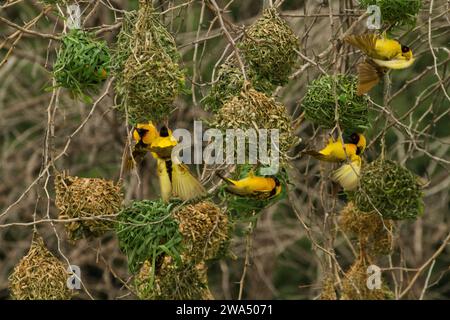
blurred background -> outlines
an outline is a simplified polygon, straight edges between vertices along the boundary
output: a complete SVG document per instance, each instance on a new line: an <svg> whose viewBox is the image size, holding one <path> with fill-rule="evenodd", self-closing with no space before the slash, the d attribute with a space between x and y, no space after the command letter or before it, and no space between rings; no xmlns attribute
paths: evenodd
<svg viewBox="0 0 450 320"><path fill-rule="evenodd" d="M88 292L82 289L76 299L130 299L135 297L128 288L131 276L128 272L126 257L120 252L115 234L111 232L93 241L81 240L74 244L68 243L62 225L49 219L56 219L58 214L54 204L53 169L45 166L47 157L54 157L57 170L67 170L73 175L118 180L128 130L121 114L114 109L114 91L109 78L94 100L105 95L95 106L72 99L65 90L44 90L52 85L52 69L59 43L50 36L63 33L64 23L58 10L48 8L38 1L0 1L0 299L8 299L8 275L29 249L35 212L38 221L36 225L52 252L64 254L71 263L81 267L83 283ZM424 190L425 214L414 222L403 221L396 224L394 253L376 262L383 270L384 279L398 298L450 299L450 253L448 242L450 219L450 137L449 2L444 0L424 0L415 26L397 28L394 36L412 48L417 59L410 69L392 73L391 99L388 110L378 107L383 101L382 84L371 92L371 127L366 133L369 143L364 159L371 162L381 153L380 138L385 135L387 157L399 162L429 183ZM216 299L237 299L246 253L250 259L243 294L244 299L316 299L320 294L323 276L335 262L345 271L355 259L355 249L337 226L338 214L344 203L343 198L335 197L329 177L330 167L304 156L290 162L289 173L290 178L289 197L263 211L254 232L250 251L244 236L233 237L231 249L235 257L210 263L208 273L210 289ZM274 97L284 104L295 119L301 115L301 103L308 83L321 74L320 68L332 74L337 62L340 72L355 73L356 56L340 45L339 38L352 24L356 34L366 31L365 19L357 20L365 12L356 1L287 0L276 1L284 17L299 38L301 53L289 83L275 92ZM217 68L230 51L224 52L227 42L214 11L201 0L153 1L163 22L174 35L188 75L187 87L192 91L176 99L176 110L169 120L170 127L192 129L194 119L208 119L211 115L203 109L202 98L207 94ZM139 1L117 0L80 1L83 27L95 32L112 46L120 27L124 11L136 9ZM270 1L250 0L217 0L231 35L236 38L259 17ZM124 176L125 199L155 199L160 195L154 160L148 156L137 173ZM329 132L303 120L296 133L303 141L292 154L306 147L322 146ZM203 180L208 188L213 186L204 174ZM190 168L201 174L202 166Z"/></svg>

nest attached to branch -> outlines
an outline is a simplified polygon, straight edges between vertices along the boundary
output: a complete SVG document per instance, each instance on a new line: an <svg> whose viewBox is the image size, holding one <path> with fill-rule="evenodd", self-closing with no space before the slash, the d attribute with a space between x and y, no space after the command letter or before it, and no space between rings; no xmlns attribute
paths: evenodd
<svg viewBox="0 0 450 320"><path fill-rule="evenodd" d="M283 85L287 82L298 57L299 43L298 39L293 31L284 19L281 18L275 8L270 8L265 10L263 14L245 33L244 39L238 45L248 65L255 70L258 75L265 78L271 83L275 85Z"/></svg>
<svg viewBox="0 0 450 320"><path fill-rule="evenodd" d="M20 300L69 300L73 295L73 291L67 287L67 282L69 274L61 261L56 258L46 247L42 238L36 234L33 237L31 246L28 252L15 267L9 278L9 288L13 299Z"/></svg>
<svg viewBox="0 0 450 320"><path fill-rule="evenodd" d="M96 92L100 84L108 77L110 69L110 56L109 49L105 41L100 41L92 34L79 29L73 29L62 38L62 44L58 52L53 72L57 86L68 88L74 97L81 97L84 101L89 102L92 100L89 95Z"/></svg>
<svg viewBox="0 0 450 320"><path fill-rule="evenodd" d="M203 101L205 105L205 110L217 113L223 105L234 97L239 95L244 86L245 81L240 67L235 63L235 59L229 59L231 60L222 64L219 69L216 81L212 86L208 94ZM276 87L265 78L259 76L252 68L246 68L246 75L254 88L258 91L270 96Z"/></svg>
<svg viewBox="0 0 450 320"><path fill-rule="evenodd" d="M322 290L319 299L322 300L337 300L337 296L336 291L334 284L334 279L332 276L328 276L323 279L322 284Z"/></svg>
<svg viewBox="0 0 450 320"><path fill-rule="evenodd" d="M368 100L366 96L357 96L357 80L354 76L338 75L336 76L324 75L311 82L308 86L306 94L302 102L302 107L305 113L305 118L316 124L329 129L334 128L336 124L336 103L333 88L335 82L336 88L336 93L338 106L339 122L340 127L347 132L352 133L357 132L361 133L369 127L368 108Z"/></svg>
<svg viewBox="0 0 450 320"><path fill-rule="evenodd" d="M360 182L358 189L350 195L358 209L364 212L368 212L375 211L380 214L386 219L400 220L407 219L414 219L423 214L424 209L423 194L418 179L414 174L404 167L393 161L381 159L372 162L364 167L361 173Z"/></svg>
<svg viewBox="0 0 450 320"><path fill-rule="evenodd" d="M369 275L367 271L368 268L371 264L366 257L359 257L346 273L343 279L342 284L341 300L389 300L394 298L393 292L389 289L387 285L382 282L380 288L375 288L369 289L367 283Z"/></svg>
<svg viewBox="0 0 450 320"><path fill-rule="evenodd" d="M350 202L341 210L339 224L344 232L352 234L356 236L362 249L373 256L376 255L386 255L390 254L393 248L393 230L394 226L392 221L385 219L374 211L366 213L359 210L356 207L353 202Z"/></svg>
<svg viewBox="0 0 450 320"><path fill-rule="evenodd" d="M171 257L165 256L160 268L155 272L152 271L152 267L150 262L146 261L143 265L134 282L136 292L139 298L145 300L210 300L214 299L208 287L207 272L207 268L204 262L196 264L192 263L185 263L181 264L175 263Z"/></svg>
<svg viewBox="0 0 450 320"><path fill-rule="evenodd" d="M131 14L125 18L126 22L118 37L116 52L119 60L116 65L123 64L123 74L117 78L116 91L121 99L119 108L123 111L127 110L132 124L151 120L157 122L168 117L174 109L173 102L184 87L185 81L184 74L179 65L180 55L177 50L174 38L159 20L159 15L155 13L150 1L141 1L137 15Z"/></svg>
<svg viewBox="0 0 450 320"><path fill-rule="evenodd" d="M279 139L278 150L280 159L283 160L287 158L287 153L289 149L298 143L298 137L295 136L292 127L292 118L287 112L286 107L282 104L277 102L272 98L246 85L239 95L228 101L217 113L213 122L213 126L225 131L227 129L241 129L245 131L248 129L265 129L269 130L268 135L267 151L269 158L271 155L271 148L270 129L279 130Z"/></svg>
<svg viewBox="0 0 450 320"><path fill-rule="evenodd" d="M115 218L120 209L123 200L123 196L120 184L115 185L113 181L96 178L82 178L74 176L68 176L64 173L56 175L55 182L56 196L55 203L59 210L59 219L80 219L75 221L71 221L65 224L66 231L69 239L73 241L83 238L93 237L97 237L102 235L113 228Z"/></svg>
<svg viewBox="0 0 450 320"><path fill-rule="evenodd" d="M176 261L180 261L180 256L182 248L182 236L179 230L178 222L174 218L171 211L175 204L173 203L166 203L161 200L154 201L146 200L135 201L121 211L117 218L116 231L119 241L120 249L127 255L128 261L128 266L131 273L137 273L142 265L147 260L151 262L152 270L157 270L161 263L164 256L167 255L173 257Z"/></svg>
<svg viewBox="0 0 450 320"><path fill-rule="evenodd" d="M405 25L414 26L416 23L417 16L423 4L421 0L359 0L360 4L364 9L371 5L377 5L380 9L383 21L387 24L396 26L400 26Z"/></svg>
<svg viewBox="0 0 450 320"><path fill-rule="evenodd" d="M194 261L203 261L216 258L228 241L229 235L229 225L227 213L221 209L211 201L206 200L197 203L185 205L178 210L174 212L174 217L178 222L179 226L179 230L183 237L183 242L184 253L187 259Z"/></svg>

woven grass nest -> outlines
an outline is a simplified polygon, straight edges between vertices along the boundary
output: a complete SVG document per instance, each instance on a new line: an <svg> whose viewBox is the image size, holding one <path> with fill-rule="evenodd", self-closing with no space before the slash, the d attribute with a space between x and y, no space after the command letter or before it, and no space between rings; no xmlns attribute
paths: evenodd
<svg viewBox="0 0 450 320"><path fill-rule="evenodd" d="M224 63L219 67L218 74L216 81L212 86L207 96L204 98L203 102L207 111L211 111L217 113L223 105L234 97L239 95L244 85L244 78L241 70L237 65L234 58ZM276 87L265 78L259 76L252 68L246 68L246 76L256 90L270 96Z"/></svg>
<svg viewBox="0 0 450 320"><path fill-rule="evenodd" d="M174 263L173 258L166 256L163 260L161 266L157 271L153 277L152 267L150 262L146 261L143 265L135 279L134 284L137 295L139 299L148 300L210 300L214 299L208 287L207 272L207 266L202 262L197 264L189 262L180 264Z"/></svg>
<svg viewBox="0 0 450 320"><path fill-rule="evenodd" d="M155 13L150 1L141 1L139 12L126 15L124 25L119 35L114 57L116 60L114 69L122 74L117 77L115 88L120 100L119 109L123 112L127 111L132 124L151 120L157 122L168 117L174 109L173 103L178 94L182 92L185 84L184 73L179 64L180 55L177 51L174 38L162 24L159 20L159 16Z"/></svg>
<svg viewBox="0 0 450 320"><path fill-rule="evenodd" d="M275 101L275 100L247 85L239 95L228 101L219 111L216 115L212 125L224 131L227 129L240 129L244 130L251 129L275 129L279 130L279 152L280 160L286 160L289 149L298 143L298 137L295 136L292 127L292 120L284 105ZM268 132L268 142L267 149L269 158L271 155L271 149L270 132Z"/></svg>
<svg viewBox="0 0 450 320"><path fill-rule="evenodd" d="M334 278L330 275L325 277L324 278L322 282L322 290L319 299L322 300L337 300L337 296L335 287L334 286Z"/></svg>
<svg viewBox="0 0 450 320"><path fill-rule="evenodd" d="M369 289L367 285L368 276L367 269L372 263L369 262L367 258L362 256L357 259L346 273L343 279L342 284L341 300L389 300L394 298L394 294L383 281L380 288Z"/></svg>
<svg viewBox="0 0 450 320"><path fill-rule="evenodd" d="M297 60L298 55L299 43L298 39L286 21L281 18L275 8L269 8L264 11L262 17L257 20L245 33L244 38L238 45L248 65L255 70L258 75L265 78L271 83L275 85L284 85L288 80L288 78Z"/></svg>
<svg viewBox="0 0 450 320"><path fill-rule="evenodd" d="M393 248L393 221L384 219L374 211L367 213L359 211L351 201L341 210L339 224L343 231L357 237L361 249L373 256L390 254Z"/></svg>
<svg viewBox="0 0 450 320"><path fill-rule="evenodd" d="M419 182L416 176L406 168L393 161L380 158L372 162L364 167L361 173L360 182L358 189L350 195L358 209L364 212L378 211L385 219L401 220L406 219L414 219L423 214L424 209L423 196Z"/></svg>
<svg viewBox="0 0 450 320"><path fill-rule="evenodd" d="M197 203L185 205L178 210L174 211L174 217L178 222L179 226L179 230L183 237L183 245L185 254L188 259L195 261L202 261L212 259L217 257L219 253L223 250L229 239L229 225L227 213L209 200L205 200Z"/></svg>
<svg viewBox="0 0 450 320"><path fill-rule="evenodd" d="M59 219L81 219L77 221L72 221L65 224L66 231L69 239L73 241L83 238L102 236L106 231L113 229L115 218L120 209L123 199L123 195L121 192L121 186L111 181L98 178L84 178L73 176L68 176L65 172L56 176L55 181L56 196L55 203L59 210Z"/></svg>
<svg viewBox="0 0 450 320"><path fill-rule="evenodd" d="M116 231L119 241L120 249L127 255L128 261L128 265L130 272L134 274L138 272L145 261L151 262L152 270L157 269L161 264L163 257L167 255L173 257L177 262L181 262L182 242L182 236L178 227L178 222L174 218L171 211L175 206L175 203L166 203L161 200L154 201L146 200L134 201L120 212L117 218Z"/></svg>
<svg viewBox="0 0 450 320"><path fill-rule="evenodd" d="M69 89L72 95L77 98L79 97L86 102L91 102L90 94L95 93L102 82L108 77L110 69L110 56L109 49L105 41L97 40L94 34L78 29L73 29L62 38L62 44L58 52L53 72L57 86L63 87Z"/></svg>
<svg viewBox="0 0 450 320"><path fill-rule="evenodd" d="M380 9L382 17L382 21L390 25L399 25L397 26L405 25L414 26L416 23L417 16L423 4L421 0L359 0L360 4L364 9L371 5L377 5Z"/></svg>
<svg viewBox="0 0 450 320"><path fill-rule="evenodd" d="M336 104L333 88L334 82L336 85L336 92L338 105L339 123L340 127L347 132L357 132L362 133L369 127L368 108L368 100L366 96L357 96L357 79L353 76L348 76L340 74L335 76L324 75L312 81L308 86L306 94L301 105L305 113L305 118L316 124L329 129L334 128L336 124L335 118Z"/></svg>
<svg viewBox="0 0 450 320"><path fill-rule="evenodd" d="M45 246L43 239L39 236L34 234L31 246L28 252L15 267L9 278L9 287L12 299L21 300L70 300L74 292L67 287L67 280L69 275L63 263L54 256Z"/></svg>

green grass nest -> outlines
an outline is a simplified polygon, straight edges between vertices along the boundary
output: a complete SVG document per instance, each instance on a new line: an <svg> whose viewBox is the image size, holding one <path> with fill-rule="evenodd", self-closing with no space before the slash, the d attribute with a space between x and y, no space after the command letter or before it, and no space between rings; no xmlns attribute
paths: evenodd
<svg viewBox="0 0 450 320"><path fill-rule="evenodd" d="M414 26L416 23L417 16L422 6L422 0L360 0L360 5L365 8L371 5L376 5L380 7L382 17L383 21L391 25L407 25Z"/></svg>
<svg viewBox="0 0 450 320"><path fill-rule="evenodd" d="M372 162L362 169L359 188L355 192L350 194L357 208L364 212L378 211L386 219L400 220L405 219L414 219L423 214L424 209L423 196L417 177L407 169L393 161L389 160L378 159Z"/></svg>
<svg viewBox="0 0 450 320"><path fill-rule="evenodd" d="M114 67L115 71L123 73L117 79L115 88L119 99L119 109L123 112L128 111L130 122L134 124L151 120L157 122L169 117L174 108L173 103L178 95L184 91L185 83L184 71L179 66L180 55L177 50L174 38L161 23L151 4L144 3L136 14L125 15L124 25L119 34L114 56L117 60Z"/></svg>
<svg viewBox="0 0 450 320"><path fill-rule="evenodd" d="M182 249L182 236L179 230L178 223L173 217L171 211L176 203L165 203L161 200L154 201L146 200L141 201L135 201L121 211L117 217L116 231L119 241L120 248L127 256L129 269L131 273L137 273L143 264L147 260L151 261L152 270L157 269L165 255L173 257L175 261L180 261L180 256Z"/></svg>
<svg viewBox="0 0 450 320"><path fill-rule="evenodd" d="M224 63L219 67L218 74L216 81L212 86L208 94L204 99L203 102L207 111L211 111L215 113L228 101L234 97L239 95L244 86L244 78L242 74L242 70L237 66L233 59ZM266 94L270 96L275 88L275 86L269 82L266 78L260 77L250 68L246 68L246 74L253 87L258 91Z"/></svg>
<svg viewBox="0 0 450 320"><path fill-rule="evenodd" d="M68 288L66 283L69 275L64 264L51 253L46 247L42 238L36 234L33 237L31 246L26 256L21 259L14 269L9 278L9 288L11 293L11 297L16 300L69 300L73 295L73 291Z"/></svg>
<svg viewBox="0 0 450 320"><path fill-rule="evenodd" d="M55 188L56 192L55 203L59 211L59 219L81 219L65 223L65 227L68 237L72 242L82 238L99 237L109 230L113 229L115 218L120 209L123 199L123 195L119 184L115 185L112 181L96 178L82 178L74 176L68 176L65 174L61 174L55 177Z"/></svg>
<svg viewBox="0 0 450 320"><path fill-rule="evenodd" d="M288 150L298 143L298 137L295 136L292 127L292 120L284 105L275 101L274 99L250 87L245 87L240 94L227 102L219 111L215 116L212 126L218 128L224 132L228 129L240 129L244 130L251 129L279 129L279 155L281 160L286 159ZM268 142L267 149L270 158L271 143L270 138L270 132L268 132Z"/></svg>
<svg viewBox="0 0 450 320"><path fill-rule="evenodd" d="M206 266L203 262L198 264L190 262L180 264L174 263L173 258L165 256L160 268L156 273L154 279L151 265L148 261L143 265L139 273L135 279L134 284L137 296L143 300L209 300L213 299L211 292L209 291L207 277L207 270Z"/></svg>
<svg viewBox="0 0 450 320"><path fill-rule="evenodd" d="M281 18L275 8L265 9L262 17L257 20L245 33L244 38L238 45L244 57L247 64L257 72L260 77L264 77L271 83L275 85L284 85L287 81L297 60L298 55L296 51L300 48L298 39L286 21Z"/></svg>
<svg viewBox="0 0 450 320"><path fill-rule="evenodd" d="M302 103L302 107L305 113L305 118L325 128L332 128L336 125L335 116L336 103L333 88L333 83L336 82L336 92L338 105L339 123L340 127L347 132L362 132L369 127L368 110L368 100L366 96L357 96L357 81L356 77L343 75L332 76L328 75L324 75L311 82L308 86L307 92Z"/></svg>
<svg viewBox="0 0 450 320"><path fill-rule="evenodd" d="M283 199L287 196L287 191L288 177L286 172L284 169L280 169L279 173L275 176L280 180L282 187L282 191L278 196L264 200L238 196L230 193L226 191L226 184L224 183L218 193L221 200L226 203L228 210L233 221L249 221L257 219L261 210L270 206ZM245 178L254 166L249 164L245 164L243 165L238 165L236 170L233 175L233 179L237 180ZM261 175L261 171L265 167L261 167L256 170L255 175Z"/></svg>
<svg viewBox="0 0 450 320"><path fill-rule="evenodd" d="M86 102L91 102L90 94L97 92L98 86L108 77L110 69L110 56L109 49L105 41L101 41L95 38L94 34L77 29L73 29L62 38L62 44L58 52L53 72L57 86L68 88L74 97L79 97Z"/></svg>

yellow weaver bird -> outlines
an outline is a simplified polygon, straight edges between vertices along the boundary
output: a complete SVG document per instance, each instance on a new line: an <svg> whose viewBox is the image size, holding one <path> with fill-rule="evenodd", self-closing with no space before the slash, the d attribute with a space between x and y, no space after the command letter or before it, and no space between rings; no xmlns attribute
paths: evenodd
<svg viewBox="0 0 450 320"><path fill-rule="evenodd" d="M256 176L253 171L250 171L247 177L239 180L233 180L225 177L217 173L217 175L227 183L226 190L231 193L239 196L259 199L263 200L272 198L278 196L282 190L281 182L276 177L272 176Z"/></svg>
<svg viewBox="0 0 450 320"><path fill-rule="evenodd" d="M319 151L311 150L307 150L302 152L303 154L307 154L312 156L319 160L323 161L332 162L341 162L347 159L352 159L352 156L359 155L363 153L366 147L366 140L364 135L357 133L353 133L350 137L350 143L344 143L340 138L338 141L334 141L334 139L330 138L328 143L325 148Z"/></svg>
<svg viewBox="0 0 450 320"><path fill-rule="evenodd" d="M199 181L191 174L187 166L178 162L174 162L171 155L173 148L177 145L177 141L172 135L172 131L165 126L160 129L159 134L154 125L137 125L133 132L133 138L137 141L133 151L133 158L136 150L136 152L150 151L152 155L157 161L157 173L159 178L161 195L162 199L167 202L172 196L177 197L184 201L190 200L196 198L206 195L206 191Z"/></svg>
<svg viewBox="0 0 450 320"><path fill-rule="evenodd" d="M338 183L342 186L344 190L348 191L352 191L356 189L358 185L361 170L361 166L362 160L360 156L356 155L352 155L350 159L350 163L346 163L332 173L331 178L334 181Z"/></svg>
<svg viewBox="0 0 450 320"><path fill-rule="evenodd" d="M351 35L344 38L344 41L359 49L365 53L368 59L357 66L359 83L357 95L362 95L370 91L379 81L385 72L389 69L404 69L410 67L415 60L411 49L404 45L393 39L388 39L385 35L381 37L374 34L365 34L361 35Z"/></svg>
<svg viewBox="0 0 450 320"><path fill-rule="evenodd" d="M130 170L134 167L136 163L139 164L144 158L147 153L150 149L151 143L159 136L158 131L151 121L149 123L143 124L137 124L135 128L133 128L132 134L133 138L136 142L133 148L132 152L132 156L129 155L129 148L126 149L127 154L126 159L127 159L125 169Z"/></svg>

